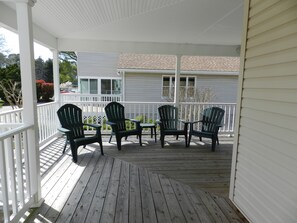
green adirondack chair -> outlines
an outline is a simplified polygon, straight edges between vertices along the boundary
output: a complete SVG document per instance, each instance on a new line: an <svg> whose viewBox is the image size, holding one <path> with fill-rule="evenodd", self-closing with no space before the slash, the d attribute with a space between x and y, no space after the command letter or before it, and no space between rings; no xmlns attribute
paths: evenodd
<svg viewBox="0 0 297 223"><path fill-rule="evenodd" d="M212 141L212 151L215 151L216 143L219 144L218 133L219 129L222 125L222 121L224 116L225 111L222 109L218 107L209 107L211 108L204 109L202 116L202 120L193 122L190 123L189 140L189 144L190 144L192 136L196 136L200 138L200 142L202 139L202 137L206 138L210 138ZM197 123L201 123L201 130L195 130L193 125Z"/></svg>
<svg viewBox="0 0 297 223"><path fill-rule="evenodd" d="M97 142L99 143L102 155L104 155L103 150L101 132L101 125L93 124L89 124L83 123L82 118L82 110L75 105L71 104L66 104L58 109L57 113L61 126L58 130L66 135L66 140L63 152L64 154L68 143L70 144L73 160L76 164L77 160L77 150L79 146L83 145L84 147L89 144ZM84 133L84 125L86 125L96 129L96 135L86 136Z"/></svg>
<svg viewBox="0 0 297 223"><path fill-rule="evenodd" d="M160 119L156 122L160 127L160 133L161 147L164 148L165 138L166 135L172 135L176 136L177 140L179 135L184 135L185 139L185 143L186 147L188 146L187 139L187 135L188 123L178 119L178 108L175 107L171 105L163 105L158 108L159 115ZM182 121L184 129L179 129L179 125Z"/></svg>
<svg viewBox="0 0 297 223"><path fill-rule="evenodd" d="M140 121L133 119L126 119L125 116L125 109L123 105L117 102L110 102L105 108L105 112L108 120L106 123L111 126L112 130L111 136L110 137L109 142L110 144L113 135L115 135L116 139L117 145L118 150L121 150L121 140L124 136L127 139L128 136L134 135L138 136L140 146L142 146L141 139L142 130L140 125ZM127 129L126 122L131 122L135 123L135 128L133 129Z"/></svg>

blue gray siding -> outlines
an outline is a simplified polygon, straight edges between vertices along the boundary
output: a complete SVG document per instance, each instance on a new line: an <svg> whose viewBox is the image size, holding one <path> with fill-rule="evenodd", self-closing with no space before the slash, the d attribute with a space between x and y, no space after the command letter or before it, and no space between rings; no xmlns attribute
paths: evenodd
<svg viewBox="0 0 297 223"><path fill-rule="evenodd" d="M117 68L118 64L119 54L115 53L94 53L78 52L77 56L78 72L79 77L93 77L91 76L98 77L118 77L117 72Z"/></svg>
<svg viewBox="0 0 297 223"><path fill-rule="evenodd" d="M126 73L125 78L125 99L123 100L129 101L150 102L160 102L162 93L161 91L162 89L162 76L159 74L136 73L135 73Z"/></svg>

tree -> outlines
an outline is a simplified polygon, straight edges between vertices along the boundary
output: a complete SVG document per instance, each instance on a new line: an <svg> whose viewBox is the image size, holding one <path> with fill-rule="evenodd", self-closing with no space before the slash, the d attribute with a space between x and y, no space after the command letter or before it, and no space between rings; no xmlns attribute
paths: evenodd
<svg viewBox="0 0 297 223"><path fill-rule="evenodd" d="M7 47L5 38L3 34L1 34L0 37L0 50L2 54L8 54L9 53L9 49L8 51Z"/></svg>
<svg viewBox="0 0 297 223"><path fill-rule="evenodd" d="M8 50L6 45L6 41L3 35L0 35L0 67L2 68L6 66L6 54L10 53L9 52L9 50Z"/></svg>
<svg viewBox="0 0 297 223"><path fill-rule="evenodd" d="M67 61L62 61L59 66L60 68L60 83L64 83L68 81L71 82L75 82L76 80L77 73L77 69L76 64L72 64L71 62Z"/></svg>
<svg viewBox="0 0 297 223"><path fill-rule="evenodd" d="M71 51L62 51L60 52L59 53L59 59L63 61L67 61L72 63L76 63L77 61L77 56L75 52Z"/></svg>
<svg viewBox="0 0 297 223"><path fill-rule="evenodd" d="M22 103L21 84L21 80L20 69L18 64L14 64L12 65L8 65L8 66L4 68L0 68L0 97L10 104L13 108L16 107L22 107Z"/></svg>
<svg viewBox="0 0 297 223"><path fill-rule="evenodd" d="M53 83L53 60L51 59L49 59L45 61L44 64L44 79L42 79L49 83Z"/></svg>
<svg viewBox="0 0 297 223"><path fill-rule="evenodd" d="M60 65L59 63L60 71L59 69L60 77L60 83L73 82L71 83L76 82L77 78L77 64L76 66L77 60L77 56L75 52L67 51L62 51L59 53Z"/></svg>
<svg viewBox="0 0 297 223"><path fill-rule="evenodd" d="M183 97L186 94L183 94L180 90L180 94L183 95L182 97L181 95L180 101L189 102L210 102L214 99L215 95L212 89L208 87L195 87L197 88L189 89L188 90L188 95L193 95L190 97Z"/></svg>
<svg viewBox="0 0 297 223"><path fill-rule="evenodd" d="M21 83L16 81L10 80L5 79L5 80L0 81L0 89L2 90L6 100L10 105L13 108L18 107L16 108L21 108L22 106L22 96L21 87Z"/></svg>
<svg viewBox="0 0 297 223"><path fill-rule="evenodd" d="M2 53L0 51L0 68L4 68L6 64L6 56Z"/></svg>
<svg viewBox="0 0 297 223"><path fill-rule="evenodd" d="M11 65L18 64L16 65L20 66L20 55L18 54L10 54L7 56L6 63L7 65Z"/></svg>
<svg viewBox="0 0 297 223"><path fill-rule="evenodd" d="M182 102L210 102L214 99L215 95L212 89L207 87L198 87L194 88L187 87L189 88L181 87L180 86L179 95L179 101ZM170 92L171 92L172 95L166 100L170 101L173 101L174 97L174 87L172 87Z"/></svg>
<svg viewBox="0 0 297 223"><path fill-rule="evenodd" d="M42 58L40 57L37 59L35 59L35 71L36 79L42 80L40 79L44 80L44 62Z"/></svg>

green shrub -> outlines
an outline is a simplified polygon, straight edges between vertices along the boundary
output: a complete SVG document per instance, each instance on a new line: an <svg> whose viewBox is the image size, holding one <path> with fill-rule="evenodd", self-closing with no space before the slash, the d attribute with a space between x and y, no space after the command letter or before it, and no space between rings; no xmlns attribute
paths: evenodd
<svg viewBox="0 0 297 223"><path fill-rule="evenodd" d="M42 100L46 102L50 101L50 100L54 95L54 87L53 83L43 83L42 86Z"/></svg>
<svg viewBox="0 0 297 223"><path fill-rule="evenodd" d="M36 80L36 87L37 101L39 102L41 101L42 93L42 85L46 82L43 80Z"/></svg>

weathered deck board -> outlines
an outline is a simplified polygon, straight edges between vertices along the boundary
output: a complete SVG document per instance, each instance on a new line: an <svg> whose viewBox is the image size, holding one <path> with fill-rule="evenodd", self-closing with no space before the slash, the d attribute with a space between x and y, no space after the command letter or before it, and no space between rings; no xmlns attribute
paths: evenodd
<svg viewBox="0 0 297 223"><path fill-rule="evenodd" d="M190 186L194 189L200 189L223 196L228 197L231 168L232 152L233 145L229 138L221 140L221 144L217 147L215 152L211 151L210 140L207 145L202 145L192 142L190 147L186 148L183 141L176 141L174 137L167 137L167 145L162 149L159 142L155 143L154 141L147 138L144 139L144 146L140 147L135 139L132 137L127 140L125 145L123 145L123 149L119 152L115 145L109 147L105 150L106 154L120 159L144 168L151 172L155 172L159 174L163 174L170 178L173 178Z"/></svg>
<svg viewBox="0 0 297 223"><path fill-rule="evenodd" d="M187 185L177 178L184 177L182 171L188 171L186 157L193 161L189 177L196 177L195 172L194 157L201 157L190 149L185 152L180 148L165 149L168 153L159 149L154 149L155 143L150 149L147 145L144 149L131 143L123 146L123 151L117 151L113 145L108 146L104 144L105 156L101 156L96 146L91 145L79 150L78 164L72 163L69 153L59 157L55 151L53 159L57 162L52 168L45 169L42 181L45 201L40 208L33 211L27 222L122 222L223 222L245 222L244 218L226 198ZM162 172L162 163L166 163L166 157L179 162L181 167L177 173L173 173L171 178L167 172L165 176ZM153 157L149 160L154 164L158 164L156 169L143 167L137 159L144 160L146 155ZM219 173L212 172L212 176L207 182L217 181L220 176L226 176L225 170ZM199 173L207 180L207 169ZM219 160L224 160L223 155L217 159L213 158L207 161L215 160L220 164ZM165 169L170 173L170 165L166 165ZM134 162L129 162L129 152ZM47 160L50 154L46 152ZM53 142L61 146L62 143ZM177 150L181 151L181 158ZM208 154L204 150L201 154ZM160 158L157 152L161 151ZM125 158L120 157L123 153ZM147 159L146 165L150 164ZM210 157L215 157L213 153ZM206 166L214 166L210 164ZM154 155L157 161L155 162Z"/></svg>

